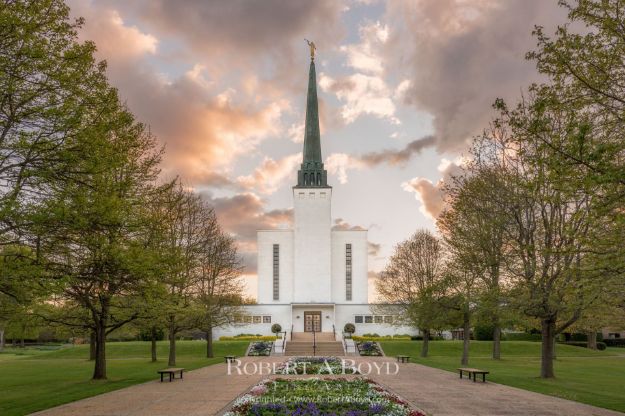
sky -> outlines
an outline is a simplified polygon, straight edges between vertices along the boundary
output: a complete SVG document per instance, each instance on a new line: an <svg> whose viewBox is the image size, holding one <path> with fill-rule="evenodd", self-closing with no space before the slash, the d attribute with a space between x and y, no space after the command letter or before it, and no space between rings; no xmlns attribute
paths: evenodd
<svg viewBox="0 0 625 416"><path fill-rule="evenodd" d="M245 266L245 277L250 295L256 292L256 229L288 228L292 220L292 190L301 158L310 50L304 39L315 41L322 152L333 194L332 217L336 229L368 228L370 281L382 270L395 245L422 227L435 231L435 220L442 207L441 184L459 169L471 138L486 128L493 115L491 106L497 97L514 103L531 82L540 82L533 63L525 60L525 53L536 46L531 30L538 24L551 34L567 17L555 0L316 0L177 0L68 0L72 16L86 18L78 37L95 42L98 59L107 61L107 75L137 119L146 124L164 146L163 178L180 177L184 184L200 193L214 208L224 229L235 237Z"/></svg>

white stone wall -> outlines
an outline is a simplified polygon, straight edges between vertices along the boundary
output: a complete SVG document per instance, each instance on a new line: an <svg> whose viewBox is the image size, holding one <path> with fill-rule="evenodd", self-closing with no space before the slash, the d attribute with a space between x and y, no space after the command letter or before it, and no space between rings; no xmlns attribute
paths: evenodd
<svg viewBox="0 0 625 416"><path fill-rule="evenodd" d="M267 335L272 335L271 330L272 324L277 323L282 326L283 331L290 331L291 327L291 308L290 304L284 305L262 305L249 305L245 306L245 314L250 315L271 316L271 323L249 324L238 324L220 328L216 328L213 332L213 338L218 340L220 336L233 336L244 333Z"/></svg>
<svg viewBox="0 0 625 416"><path fill-rule="evenodd" d="M336 303L361 304L368 303L368 255L367 230L351 230L349 231L331 231L332 245L332 301ZM348 301L346 298L346 244L352 244L352 300Z"/></svg>
<svg viewBox="0 0 625 416"><path fill-rule="evenodd" d="M294 264L293 241L293 230L263 230L257 232L257 252L258 266L257 264L258 285L257 302L260 304L281 304L293 302L293 284ZM273 300L273 244L279 244L280 248L279 257L279 300Z"/></svg>
<svg viewBox="0 0 625 416"><path fill-rule="evenodd" d="M338 332L342 332L343 328L346 323L352 323L355 325L356 329L355 335L362 335L366 333L376 333L382 336L387 335L404 334L417 335L419 331L415 328L407 326L397 326L389 324L364 323L360 324L355 323L355 315L375 315L368 304L352 305L354 304L335 304L336 313L335 324Z"/></svg>
<svg viewBox="0 0 625 416"><path fill-rule="evenodd" d="M328 302L331 298L331 197L332 188L293 188L294 206L294 258L297 259L294 264L293 301L301 303L308 302Z"/></svg>

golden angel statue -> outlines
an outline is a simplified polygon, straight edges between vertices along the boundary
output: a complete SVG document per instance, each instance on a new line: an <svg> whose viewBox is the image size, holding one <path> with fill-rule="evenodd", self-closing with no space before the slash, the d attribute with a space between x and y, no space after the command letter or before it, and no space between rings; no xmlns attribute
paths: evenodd
<svg viewBox="0 0 625 416"><path fill-rule="evenodd" d="M310 48L310 52L311 60L314 60L314 58L316 47L315 43L312 41L310 41L306 39L305 40Z"/></svg>

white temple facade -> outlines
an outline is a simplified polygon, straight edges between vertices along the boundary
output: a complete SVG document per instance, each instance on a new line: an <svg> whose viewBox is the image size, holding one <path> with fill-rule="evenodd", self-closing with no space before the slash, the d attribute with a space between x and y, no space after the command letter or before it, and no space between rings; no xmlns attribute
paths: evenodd
<svg viewBox="0 0 625 416"><path fill-rule="evenodd" d="M376 333L380 335L413 334L417 332L414 328L393 325L396 317L389 315L376 315L369 304L368 265L368 249L367 230L333 230L331 212L333 188L327 184L327 173L322 164L314 58L311 60L309 76L303 160L293 192L294 221L292 229L262 230L257 231L258 267L258 281L257 304L245 306L246 315L240 317L234 325L214 330L214 337L244 333L271 335L271 324L278 323L287 334L303 332L317 332L334 333L339 340L346 323L354 323L357 334Z"/></svg>

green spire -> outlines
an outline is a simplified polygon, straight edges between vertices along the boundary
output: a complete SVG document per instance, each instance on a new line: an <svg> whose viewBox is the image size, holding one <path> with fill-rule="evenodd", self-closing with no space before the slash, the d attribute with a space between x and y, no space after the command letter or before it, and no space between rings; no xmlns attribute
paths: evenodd
<svg viewBox="0 0 625 416"><path fill-rule="evenodd" d="M316 74L314 62L314 58L311 57L308 86L306 116L305 132L303 156L303 162L298 173L298 187L327 187L327 173L323 166L321 154L320 135L316 81Z"/></svg>

